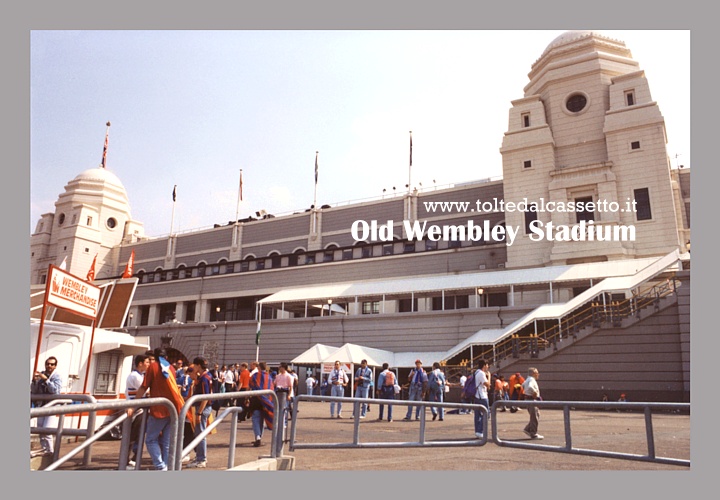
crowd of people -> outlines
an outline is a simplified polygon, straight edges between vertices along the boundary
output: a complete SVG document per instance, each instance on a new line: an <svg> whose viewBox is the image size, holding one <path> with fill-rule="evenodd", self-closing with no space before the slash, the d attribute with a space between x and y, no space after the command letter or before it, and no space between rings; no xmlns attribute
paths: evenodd
<svg viewBox="0 0 720 500"><path fill-rule="evenodd" d="M240 406L239 422L250 419L254 446L262 446L264 429L273 430L275 411L281 411L283 427L292 418L291 403L298 392L299 376L286 362L280 363L277 371L270 371L265 362L254 362L209 367L207 359L198 355L188 365L182 357L171 362L165 349L157 348L134 357L133 372L127 377L125 397L129 400L146 397L162 397L168 399L179 414L188 398L198 394L226 393L235 396L211 401L204 399L197 401L187 413L184 425L183 462L187 468L207 468L207 438L200 439L194 447L195 457L191 460L188 448L208 427L223 406ZM383 420L386 406L388 423L393 421L393 405L385 402L401 398L411 401L443 402L450 385L440 364L436 361L427 372L418 358L403 384L385 362L376 380L367 360L363 359L353 375L339 360L335 362L331 371L323 375L319 381L308 371L305 381L307 394L344 397L352 374L356 398L369 399L371 394L383 403L379 404L378 421ZM527 378L516 372L506 380L504 374L490 374L488 362L481 359L474 368L460 377L461 402L490 407L495 401L540 400L539 373L535 367L529 368ZM170 410L165 405L149 407L145 435L145 444L155 470L167 470L170 445ZM45 370L35 372L30 391L36 394L60 394L63 381L57 370L58 359L50 356L45 363ZM137 467L142 408L126 411L132 419L128 470ZM529 421L523 432L531 439L544 439L538 432L539 412L537 406L528 405ZM269 390L285 395L280 399L285 407L277 409L271 396L237 397L237 392ZM476 438L483 439L487 412L474 408L474 430ZM53 435L41 434L41 448L35 455L54 454ZM403 421L411 421L420 419L421 405L408 405ZM329 405L331 418L342 418L342 401L332 400ZM445 407L431 406L432 420L445 421ZM38 418L38 427L51 427L55 417ZM370 403L359 404L360 419L366 418ZM461 409L452 412L463 414L471 410ZM517 412L519 407L509 406L510 412ZM504 404L498 411L507 411ZM471 390L462 390L467 385Z"/></svg>

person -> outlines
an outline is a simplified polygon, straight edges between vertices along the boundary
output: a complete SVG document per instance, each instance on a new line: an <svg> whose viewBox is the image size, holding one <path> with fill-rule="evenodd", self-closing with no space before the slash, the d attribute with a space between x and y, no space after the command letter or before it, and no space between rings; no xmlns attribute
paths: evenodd
<svg viewBox="0 0 720 500"><path fill-rule="evenodd" d="M378 379L378 385L377 393L379 398L385 400L395 400L395 388L396 378L394 373L389 368L388 363L383 363L381 372ZM384 404L379 404L379 416L377 420L383 420ZM388 422L392 422L392 405L388 403Z"/></svg>
<svg viewBox="0 0 720 500"><path fill-rule="evenodd" d="M505 389L504 391L505 383L504 376L500 374L495 378L494 389L494 401L500 401L505 400ZM503 406L498 410L501 412L505 412L507 409Z"/></svg>
<svg viewBox="0 0 720 500"><path fill-rule="evenodd" d="M224 383L224 392L227 393L234 392L236 385L236 380L233 368L233 365L231 365L225 369L223 381ZM234 398L228 398L225 403L227 407L234 406Z"/></svg>
<svg viewBox="0 0 720 500"><path fill-rule="evenodd" d="M313 395L314 389L317 383L316 379L311 375L313 374L308 374L308 375L305 382L306 383L306 387L307 395Z"/></svg>
<svg viewBox="0 0 720 500"><path fill-rule="evenodd" d="M248 364L244 361L240 366L240 370L238 380L238 391L249 391L250 372L248 368Z"/></svg>
<svg viewBox="0 0 720 500"><path fill-rule="evenodd" d="M191 410L185 413L185 417L182 449L185 450L193 441L195 433L195 413ZM198 372L193 364L192 364L185 369L185 373L190 379L188 395L183 398L186 400L193 395L194 385L197 380L197 374ZM191 461L189 453L182 458L182 463L187 463ZM177 453L181 453L180 449Z"/></svg>
<svg viewBox="0 0 720 500"><path fill-rule="evenodd" d="M356 398L360 398L367 399L369 396L370 383L372 379L372 370L368 367L368 363L366 359L362 359L360 367L356 370L355 377L356 390L355 395ZM367 407L367 403L360 403L360 414L359 418L363 419L366 417Z"/></svg>
<svg viewBox="0 0 720 500"><path fill-rule="evenodd" d="M329 378L331 385L331 397L343 397L345 388L348 382L348 376L341 367L340 361L335 361L334 368L330 374ZM337 418L342 418L342 402L337 401ZM335 410L336 402L331 400L330 407L331 418L335 418Z"/></svg>
<svg viewBox="0 0 720 500"><path fill-rule="evenodd" d="M153 364L156 360L155 357L155 351L152 349L150 349L145 352L145 355L149 356L148 357L148 361L149 365Z"/></svg>
<svg viewBox="0 0 720 500"><path fill-rule="evenodd" d="M222 383L220 377L220 369L219 364L215 363L214 367L210 372L213 383L213 393L217 393L221 392L221 385Z"/></svg>
<svg viewBox="0 0 720 500"><path fill-rule="evenodd" d="M176 362L176 367L177 367L179 363L179 370L176 368L176 382L179 388L184 399L188 398L191 390L192 382L191 378L188 374L186 369L182 367L183 363L181 359Z"/></svg>
<svg viewBox="0 0 720 500"><path fill-rule="evenodd" d="M523 400L523 390L522 385L526 379L518 372L517 372L511 376L509 382L510 400ZM518 411L518 407L512 406L510 409L511 413L514 413Z"/></svg>
<svg viewBox="0 0 720 500"><path fill-rule="evenodd" d="M42 371L35 371L31 385L31 394L60 394L63 386L63 380L57 368L58 361L56 357L50 355L45 362L45 369ZM37 450L32 456L46 456L54 454L54 440L55 436L52 434L41 434L40 439L41 449ZM54 415L37 418L37 426L41 428L52 428L58 426L58 417ZM36 402L35 406L43 406L45 402Z"/></svg>
<svg viewBox="0 0 720 500"><path fill-rule="evenodd" d="M413 401L421 401L425 398L427 390L428 380L427 374L422 367L422 361L418 358L415 362L415 369L411 370L408 377L409 389L408 400ZM403 420L407 421L411 420L413 406L409 405L406 415ZM420 414L421 406L417 404L415 414L415 420L420 420Z"/></svg>
<svg viewBox="0 0 720 500"><path fill-rule="evenodd" d="M192 391L192 395L207 394L212 394L212 378L207 369L207 361L203 356L198 356L194 358L192 366L195 379ZM194 429L195 437L199 436L207 427L209 418L212 411L212 407L209 400L201 400L195 404L193 409L195 421ZM196 446L195 451L195 460L187 464L188 468L207 468L207 440L205 436Z"/></svg>
<svg viewBox="0 0 720 500"><path fill-rule="evenodd" d="M330 388L329 379L329 375L325 374L322 379L322 381L320 387L320 391L322 396L328 396L329 394L329 386Z"/></svg>
<svg viewBox="0 0 720 500"><path fill-rule="evenodd" d="M271 430L273 429L274 408L274 403L270 396L266 395L252 397L249 403L248 410L252 417L252 425L255 438L253 446L258 447L262 445L261 441L263 434L264 426ZM273 390L273 384L265 362L259 362L255 373L250 376L250 387L251 391L260 390Z"/></svg>
<svg viewBox="0 0 720 500"><path fill-rule="evenodd" d="M463 389L467 380L467 375L463 372L459 380L460 387L461 391L461 403L471 403L471 401L466 400L466 399L463 394ZM469 414L470 410L463 408L462 408L457 412L460 414Z"/></svg>
<svg viewBox="0 0 720 500"><path fill-rule="evenodd" d="M279 368L279 372L274 380L276 393L286 393L286 398L284 404L285 405L280 407L278 411L282 411L283 425L286 425L287 421L287 415L286 408L288 408L293 390L294 379L288 371L288 364L285 362L281 362Z"/></svg>
<svg viewBox="0 0 720 500"><path fill-rule="evenodd" d="M528 370L528 378L524 381L523 386L524 400L541 400L540 392L537 380L539 376L539 371L534 367L530 367ZM524 433L532 439L543 439L543 436L537 433L539 421L539 409L533 405L528 406L528 411L530 418L529 422L524 429Z"/></svg>
<svg viewBox="0 0 720 500"><path fill-rule="evenodd" d="M250 364L250 374L251 376L257 372L258 370L259 363L256 361L252 361Z"/></svg>
<svg viewBox="0 0 720 500"><path fill-rule="evenodd" d="M430 401L442 403L443 401L446 382L445 376L440 368L439 362L434 362L432 371L428 375L428 383L429 399ZM431 420L435 421L439 417L440 422L444 420L444 407L439 407L432 406L431 411L433 416Z"/></svg>
<svg viewBox="0 0 720 500"><path fill-rule="evenodd" d="M163 348L155 348L154 353L155 362L150 364L147 369L142 383L137 391L136 398L141 399L149 390L152 397L163 397L171 401L175 407L175 411L179 414L184 402L176 382L174 368L167 359L167 351ZM169 455L171 434L170 429L170 411L163 405L150 406L147 424L146 437L146 446L156 470L168 470L167 462Z"/></svg>
<svg viewBox="0 0 720 500"><path fill-rule="evenodd" d="M184 363L182 358L179 358L175 361L174 366L176 374L177 377L181 377L184 373L184 369L183 367Z"/></svg>
<svg viewBox="0 0 720 500"><path fill-rule="evenodd" d="M131 400L135 399L138 390L144 379L144 375L150 363L147 355L143 354L139 354L134 357L134 370L127 376L125 394L126 400ZM127 469L134 469L137 460L137 456L139 436L142 419L138 417L145 411L141 408L133 412L130 439L130 448L132 455L127 464Z"/></svg>
<svg viewBox="0 0 720 500"><path fill-rule="evenodd" d="M489 408L488 394L488 390L490 387L490 375L488 369L488 362L484 359L480 359L477 365L477 369L473 375L475 378L476 392L472 403L484 406L486 409ZM482 439L483 435L484 413L478 408L474 408L474 424L475 434L477 438Z"/></svg>

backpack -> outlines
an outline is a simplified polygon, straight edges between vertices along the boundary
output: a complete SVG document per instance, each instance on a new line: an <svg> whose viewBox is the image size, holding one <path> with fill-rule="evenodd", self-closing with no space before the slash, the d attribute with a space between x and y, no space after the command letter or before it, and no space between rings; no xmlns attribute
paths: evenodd
<svg viewBox="0 0 720 500"><path fill-rule="evenodd" d="M469 401L472 401L475 396L477 389L475 377L476 371L468 377L463 388L462 395L462 399Z"/></svg>
<svg viewBox="0 0 720 500"><path fill-rule="evenodd" d="M430 390L435 391L440 391L441 387L442 379L436 375L435 371L434 370L428 374L428 381Z"/></svg>

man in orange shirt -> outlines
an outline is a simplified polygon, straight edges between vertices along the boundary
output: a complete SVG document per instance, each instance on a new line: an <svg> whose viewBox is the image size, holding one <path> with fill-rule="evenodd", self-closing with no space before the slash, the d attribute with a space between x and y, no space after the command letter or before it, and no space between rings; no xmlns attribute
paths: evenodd
<svg viewBox="0 0 720 500"><path fill-rule="evenodd" d="M143 382L137 390L136 399L142 398L149 389L152 397L164 397L173 403L178 414L184 405L184 401L176 382L176 374L174 369L167 359L167 352L162 348L156 348L154 352L155 362L151 363L145 373ZM159 405L150 407L147 424L146 437L146 445L156 470L168 470L167 463L170 446L170 412L165 406Z"/></svg>
<svg viewBox="0 0 720 500"><path fill-rule="evenodd" d="M239 391L246 391L250 390L249 386L250 380L250 372L248 369L248 365L245 361L241 365L239 376Z"/></svg>

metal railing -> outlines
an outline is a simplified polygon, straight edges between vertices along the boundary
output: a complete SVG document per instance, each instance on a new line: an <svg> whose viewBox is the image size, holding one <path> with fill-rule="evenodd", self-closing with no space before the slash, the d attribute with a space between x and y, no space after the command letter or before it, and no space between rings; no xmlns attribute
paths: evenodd
<svg viewBox="0 0 720 500"><path fill-rule="evenodd" d="M491 420L493 424L493 432L492 439L497 445L517 448L566 453L597 457L614 458L684 466L690 466L690 460L664 457L658 457L655 448L655 439L652 421L652 411L690 411L690 403L654 403L640 402L636 403L624 402L536 401L527 400L521 401L511 401L501 400L495 402L491 408ZM570 412L575 409L602 410L641 411L644 415L645 430L647 443L647 455L578 448L574 447L572 438ZM497 416L497 409L501 407L508 407L527 408L531 406L542 408L563 409L565 445L560 446L537 444L537 440L531 442L508 440L502 440L498 435Z"/></svg>
<svg viewBox="0 0 720 500"><path fill-rule="evenodd" d="M96 419L96 412L89 412L87 416L86 427L75 429L65 428L64 423L64 415L60 415L57 428L45 427L31 427L31 434L45 435L52 434L55 436L55 445L53 455L54 462L59 458L63 435L76 436L81 436L87 438L91 437L95 433ZM31 403L40 401L48 403L41 407L43 408L55 407L59 405L75 404L79 402L94 403L97 401L93 396L85 394L31 394ZM90 465L92 458L92 452L91 448L86 448L83 460L83 465ZM82 413L79 418L82 419Z"/></svg>
<svg viewBox="0 0 720 500"><path fill-rule="evenodd" d="M97 441L112 430L112 424L90 434L79 434L78 430L62 429L63 420L65 415L79 412L91 414L98 411L107 410L116 410L134 408L147 408L160 405L168 407L170 416L170 431L171 435L168 462L169 471L175 463L175 450L176 436L178 432L178 419L173 403L165 398L142 398L144 399L123 400L95 403L89 403L48 407L32 408L29 413L31 418L57 415L59 419L57 435L61 436L65 434L72 435L87 435L86 439L77 447L61 458L54 457L53 463L43 470L55 470L80 452L88 449ZM120 422L127 419L127 415L122 415L115 421ZM119 463L119 468L124 467L126 463Z"/></svg>
<svg viewBox="0 0 720 500"><path fill-rule="evenodd" d="M281 417L282 412L276 410L285 406L285 398L288 394L282 393L277 394L271 390L254 390L248 391L202 394L194 395L187 399L179 415L179 420L184 423L187 415L195 404L204 401L212 401L232 399L241 399L266 395L271 397L275 410L273 416L273 425L271 443L270 458L276 458L282 455L283 447ZM175 456L174 470L182 470L182 458L189 453L204 439L226 418L230 415L230 432L228 456L228 469L234 468L238 414L244 411L244 407L232 406L224 409L204 431L194 437L187 447L183 448L184 434L184 425L182 425L176 439L176 447L182 451Z"/></svg>
<svg viewBox="0 0 720 500"><path fill-rule="evenodd" d="M290 434L290 452L299 449L357 448L392 448L415 447L453 447L482 446L487 443L488 409L482 405L476 404L453 403L404 400L394 400L340 397L299 395L294 398L293 415L298 415L300 401L309 401L351 403L353 407L354 428L352 442L336 443L298 443L296 438L298 419L293 417ZM417 441L391 442L360 442L360 405L371 403L375 405L404 406L421 407L419 434ZM483 414L483 439L443 441L439 440L427 441L425 437L426 419L426 413L424 409L428 407L459 409L479 409Z"/></svg>

